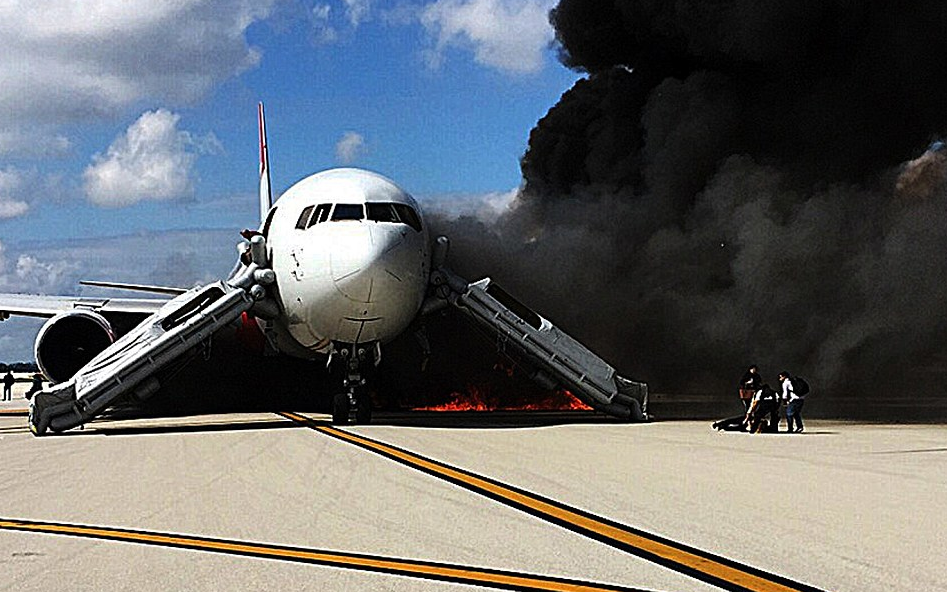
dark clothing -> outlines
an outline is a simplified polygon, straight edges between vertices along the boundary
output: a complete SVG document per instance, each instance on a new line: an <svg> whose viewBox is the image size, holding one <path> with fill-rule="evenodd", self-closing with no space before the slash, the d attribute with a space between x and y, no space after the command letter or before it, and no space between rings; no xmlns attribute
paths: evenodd
<svg viewBox="0 0 947 592"><path fill-rule="evenodd" d="M748 412L750 407L750 403L757 390L761 389L761 378L758 372L754 373L748 370L741 379L739 387L739 394L745 410Z"/></svg>
<svg viewBox="0 0 947 592"><path fill-rule="evenodd" d="M747 371L742 377L739 388L749 390L754 392L760 389L762 385L762 381L758 372L754 373Z"/></svg>
<svg viewBox="0 0 947 592"><path fill-rule="evenodd" d="M43 387L43 376L38 374L34 376L30 389L25 393L25 398L29 399L36 393L42 391Z"/></svg>
<svg viewBox="0 0 947 592"><path fill-rule="evenodd" d="M4 390L3 388L3 400L12 400L12 387L15 381L15 380L12 374L8 372L3 379Z"/></svg>
<svg viewBox="0 0 947 592"><path fill-rule="evenodd" d="M713 423L712 426L714 429L728 431L745 431L747 426L745 422L746 415L741 415L723 419Z"/></svg>
<svg viewBox="0 0 947 592"><path fill-rule="evenodd" d="M800 397L789 402L786 409L787 425L787 432L793 432L794 419L798 426L797 431L803 431L803 425L801 413L805 400Z"/></svg>
<svg viewBox="0 0 947 592"><path fill-rule="evenodd" d="M775 432L778 425L779 400L775 398L759 400L752 412L749 429L751 433L766 432ZM763 428L764 421L767 425Z"/></svg>
<svg viewBox="0 0 947 592"><path fill-rule="evenodd" d="M772 409L770 413L769 423L768 428L766 431L770 433L777 433L780 420L780 404L778 400L776 404Z"/></svg>
<svg viewBox="0 0 947 592"><path fill-rule="evenodd" d="M756 393L747 416L749 425L749 430L752 433L769 432L774 432L778 424L778 415L780 403L777 393L766 384Z"/></svg>

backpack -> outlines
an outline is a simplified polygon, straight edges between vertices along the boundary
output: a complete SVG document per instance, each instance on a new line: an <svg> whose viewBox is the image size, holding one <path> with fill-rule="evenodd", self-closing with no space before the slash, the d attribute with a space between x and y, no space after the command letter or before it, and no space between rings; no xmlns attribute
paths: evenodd
<svg viewBox="0 0 947 592"><path fill-rule="evenodd" d="M805 396L810 392L810 388L808 383L802 378L797 376L791 379L791 384L792 384L794 393L799 396Z"/></svg>

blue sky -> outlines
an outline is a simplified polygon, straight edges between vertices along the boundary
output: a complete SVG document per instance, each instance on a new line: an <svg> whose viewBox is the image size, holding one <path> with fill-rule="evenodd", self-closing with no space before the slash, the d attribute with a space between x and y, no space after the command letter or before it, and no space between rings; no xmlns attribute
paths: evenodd
<svg viewBox="0 0 947 592"><path fill-rule="evenodd" d="M256 225L256 102L266 103L273 185L277 193L312 172L344 164L381 171L428 204L474 204L511 194L521 183L518 162L534 124L579 75L558 64L546 15L555 0L422 0L385 2L367 0L202 0L130 2L50 0L41 4L13 1L0 10L0 168L0 292L77 293L77 279L106 277L119 281L200 281L225 272L232 263L233 243L224 230ZM28 357L35 322L12 321L0 326L0 360Z"/></svg>

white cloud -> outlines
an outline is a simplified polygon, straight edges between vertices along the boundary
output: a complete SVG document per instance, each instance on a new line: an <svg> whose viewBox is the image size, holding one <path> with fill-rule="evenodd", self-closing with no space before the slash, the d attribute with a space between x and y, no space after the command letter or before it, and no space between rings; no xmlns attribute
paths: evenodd
<svg viewBox="0 0 947 592"><path fill-rule="evenodd" d="M352 164L361 156L365 153L366 148L363 136L353 131L346 131L336 144L336 159L343 164Z"/></svg>
<svg viewBox="0 0 947 592"><path fill-rule="evenodd" d="M58 294L73 295L78 292L88 296L128 296L128 293L92 288L79 288L78 279L95 279L186 287L226 277L236 259L234 245L239 237L233 229L221 230L210 229L187 231L149 232L122 236L31 242L27 249L14 242L6 244L0 242L0 292ZM0 323L0 346L0 361L32 360L32 343L42 321L18 317Z"/></svg>
<svg viewBox="0 0 947 592"><path fill-rule="evenodd" d="M95 288L83 288L78 285L79 279L93 279L190 287L196 283L224 279L238 257L234 247L239 237L235 230L200 229L141 233L118 236L31 242L27 248L15 243L0 243L0 292L55 294L75 295L79 289L83 295L116 293Z"/></svg>
<svg viewBox="0 0 947 592"><path fill-rule="evenodd" d="M370 20L372 13L371 0L341 0L344 7L344 21L341 12L337 17L329 3L316 3L310 12L309 18L312 29L313 39L316 44L323 45L338 42L344 35L348 38L364 22Z"/></svg>
<svg viewBox="0 0 947 592"><path fill-rule="evenodd" d="M15 255L15 259L8 256L6 247L0 242L0 291L5 292L28 293L55 293L64 289L68 283L74 283L74 277L71 273L78 267L73 263L62 260L47 261L41 260L30 254L20 253Z"/></svg>
<svg viewBox="0 0 947 592"><path fill-rule="evenodd" d="M33 125L28 131L18 128L0 129L0 155L12 155L48 158L53 157L61 157L67 155L72 148L72 144L68 138L40 125Z"/></svg>
<svg viewBox="0 0 947 592"><path fill-rule="evenodd" d="M219 142L211 135L196 139L190 133L177 129L180 116L163 109L145 113L110 145L105 155L96 154L83 175L85 191L90 201L97 205L112 207L128 206L143 200L166 200L190 196L193 192L192 169L197 152L219 149Z"/></svg>
<svg viewBox="0 0 947 592"><path fill-rule="evenodd" d="M247 45L244 33L251 24L266 17L277 0L189 0L138 2L111 0L46 0L42 2L10 0L0 3L0 112L4 114L0 129L7 132L13 123L57 125L83 118L114 115L136 102L148 98L172 102L192 102L202 97L217 84L259 63L259 51Z"/></svg>
<svg viewBox="0 0 947 592"><path fill-rule="evenodd" d="M17 200L11 200L0 196L0 219L7 219L20 216L26 213L29 209L28 203Z"/></svg>
<svg viewBox="0 0 947 592"><path fill-rule="evenodd" d="M9 167L4 170L0 170L0 220L12 218L20 216L24 214L29 210L29 206L27 202L16 197L25 189L24 174L11 167ZM0 257L2 257L2 245L0 245Z"/></svg>
<svg viewBox="0 0 947 592"><path fill-rule="evenodd" d="M310 20L312 28L314 41L318 44L327 44L335 42L338 38L338 32L331 24L331 6L328 4L316 4L310 12Z"/></svg>
<svg viewBox="0 0 947 592"><path fill-rule="evenodd" d="M368 19L371 13L371 0L343 0L346 7L346 15L352 27L358 27L360 24Z"/></svg>
<svg viewBox="0 0 947 592"><path fill-rule="evenodd" d="M422 24L436 39L435 47L428 56L431 67L437 67L442 63L444 51L451 46L473 50L475 60L481 64L511 73L527 73L539 71L543 67L544 51L554 39L554 32L548 21L549 10L554 6L556 0L438 0L422 9L420 19Z"/></svg>

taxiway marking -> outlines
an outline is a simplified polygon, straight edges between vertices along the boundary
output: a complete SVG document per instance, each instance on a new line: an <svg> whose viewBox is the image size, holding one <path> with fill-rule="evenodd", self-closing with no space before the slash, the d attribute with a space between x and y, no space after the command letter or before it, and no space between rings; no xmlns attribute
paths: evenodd
<svg viewBox="0 0 947 592"><path fill-rule="evenodd" d="M727 590L747 592L820 592L817 588L748 566L590 513L495 480L424 457L400 448L322 424L300 414L282 412L278 414L321 433L355 445L492 499L606 544Z"/></svg>
<svg viewBox="0 0 947 592"><path fill-rule="evenodd" d="M441 563L340 552L308 548L283 546L214 538L93 526L0 518L0 530L31 532L115 541L297 562L466 584L516 590L570 592L644 592L638 589L567 579Z"/></svg>

